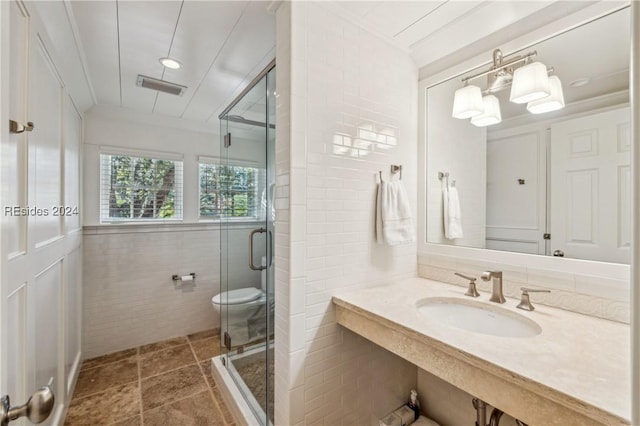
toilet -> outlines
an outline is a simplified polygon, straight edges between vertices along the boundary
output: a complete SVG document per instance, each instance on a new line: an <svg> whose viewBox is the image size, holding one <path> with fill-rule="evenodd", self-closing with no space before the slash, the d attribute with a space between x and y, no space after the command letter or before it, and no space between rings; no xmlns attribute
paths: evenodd
<svg viewBox="0 0 640 426"><path fill-rule="evenodd" d="M253 340L264 336L264 332L258 323L266 323L266 321L260 321L260 316L264 317L264 310L266 306L267 297L266 292L266 269L261 271L261 289L253 287L247 287L229 290L215 295L212 299L212 303L214 310L221 320L220 326L223 333L226 330L231 337L231 346L236 346L243 345ZM262 265L266 267L266 257L262 256ZM226 315L221 315L223 307L226 307ZM259 312L262 308L263 312Z"/></svg>

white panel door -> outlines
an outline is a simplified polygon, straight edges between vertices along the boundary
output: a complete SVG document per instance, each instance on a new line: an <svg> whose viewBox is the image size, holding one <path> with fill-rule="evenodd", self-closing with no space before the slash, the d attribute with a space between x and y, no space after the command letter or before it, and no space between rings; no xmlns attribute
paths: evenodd
<svg viewBox="0 0 640 426"><path fill-rule="evenodd" d="M0 2L0 9L2 48L6 46L6 41L10 40L8 53L0 49L2 73L0 94L2 102L1 135L2 204L0 264L2 275L0 291L2 311L0 313L2 362L0 372L0 395L10 395L12 405L22 404L37 387L35 383L33 325L28 316L30 312L29 254L27 233L28 217L14 214L13 208L28 205L27 177L28 173L28 133L11 134L7 125L10 119L23 124L30 120L28 116L27 101L29 26L30 20L27 12L18 2ZM25 420L21 419L11 424L25 425Z"/></svg>
<svg viewBox="0 0 640 426"><path fill-rule="evenodd" d="M79 155L81 122L79 116L66 120L69 102L62 79L47 48L50 44L38 17L29 11L30 3L0 1L0 90L0 154L2 174L1 187L2 201L0 259L0 345L0 396L9 395L12 407L23 404L34 391L48 383L56 396L52 412L42 425L62 425L64 411L74 375L68 373L76 369L80 360L78 324L68 324L78 317L67 317L67 312L78 313L80 274L79 255L67 256L78 251L80 222L71 217L67 222L59 207L66 205L65 192L69 192L69 201L79 204ZM33 121L34 130L17 133L10 131L9 119L21 124ZM77 236L70 238L65 229L66 225L75 228ZM11 426L30 424L22 417L11 422ZM69 180L70 189L65 190L65 179ZM65 151L65 139L70 149ZM65 162L70 171L65 173Z"/></svg>
<svg viewBox="0 0 640 426"><path fill-rule="evenodd" d="M545 254L545 242L543 238L546 227L546 129L530 130L516 129L496 138L489 136L487 143L487 201L486 205L487 215L486 247L492 249L534 254Z"/></svg>
<svg viewBox="0 0 640 426"><path fill-rule="evenodd" d="M630 254L630 143L629 108L620 108L558 123L551 125L551 186L550 209L551 251L561 250L566 257L622 263L628 263Z"/></svg>

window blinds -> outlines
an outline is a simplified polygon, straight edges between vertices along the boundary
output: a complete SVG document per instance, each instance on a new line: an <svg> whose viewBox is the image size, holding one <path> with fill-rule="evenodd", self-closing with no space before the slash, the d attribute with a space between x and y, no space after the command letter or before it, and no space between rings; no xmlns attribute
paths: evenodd
<svg viewBox="0 0 640 426"><path fill-rule="evenodd" d="M264 209L265 170L247 166L200 163L199 168L200 192L200 216L212 218L264 218Z"/></svg>
<svg viewBox="0 0 640 426"><path fill-rule="evenodd" d="M183 216L183 161L126 155L101 154L100 177L101 185L100 204L101 218L102 222L117 221L145 221L180 220Z"/></svg>

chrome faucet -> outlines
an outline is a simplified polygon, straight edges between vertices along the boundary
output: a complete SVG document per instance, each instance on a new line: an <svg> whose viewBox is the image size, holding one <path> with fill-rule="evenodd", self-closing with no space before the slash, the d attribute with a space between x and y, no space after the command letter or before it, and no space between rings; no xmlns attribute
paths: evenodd
<svg viewBox="0 0 640 426"><path fill-rule="evenodd" d="M489 300L492 302L501 303L505 303L506 301L503 294L502 271L486 271L481 274L481 279L484 281L489 281L492 277L492 292L491 296Z"/></svg>
<svg viewBox="0 0 640 426"><path fill-rule="evenodd" d="M525 310L532 311L536 309L531 303L529 293L533 292L542 293L550 293L550 290L531 289L531 288L522 287L521 290L522 291L520 303L517 306L517 308Z"/></svg>
<svg viewBox="0 0 640 426"><path fill-rule="evenodd" d="M466 291L465 296L475 297L479 297L480 295L477 291L475 282L477 278L467 276L457 272L453 273L462 278L469 280L467 293Z"/></svg>

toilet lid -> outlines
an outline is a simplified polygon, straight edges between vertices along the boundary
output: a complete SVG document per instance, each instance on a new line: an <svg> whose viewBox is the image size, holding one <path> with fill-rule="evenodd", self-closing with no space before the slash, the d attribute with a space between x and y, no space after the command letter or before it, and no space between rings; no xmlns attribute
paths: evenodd
<svg viewBox="0 0 640 426"><path fill-rule="evenodd" d="M221 293L217 295L212 299L213 303L218 304L227 304L229 305L246 303L258 299L262 295L262 291L259 289L250 287L248 288L244 288L231 290Z"/></svg>

